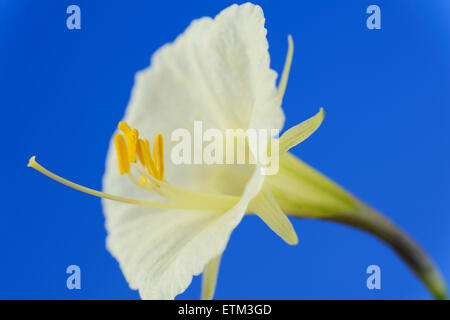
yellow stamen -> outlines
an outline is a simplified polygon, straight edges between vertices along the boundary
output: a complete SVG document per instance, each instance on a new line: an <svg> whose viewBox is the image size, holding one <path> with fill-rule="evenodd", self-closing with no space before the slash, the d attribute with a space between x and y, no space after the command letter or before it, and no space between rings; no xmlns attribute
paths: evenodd
<svg viewBox="0 0 450 320"><path fill-rule="evenodd" d="M149 141L146 139L139 139L139 141L140 147L143 152L143 156L145 164L144 167L146 167L150 175L156 178L156 170L154 162L151 157Z"/></svg>
<svg viewBox="0 0 450 320"><path fill-rule="evenodd" d="M162 203L158 202L151 202L133 199L118 196L109 194L88 188L77 184L63 178L49 171L43 167L35 160L35 156L32 156L29 161L27 166L32 168L40 172L50 178L67 186L82 192L95 196L115 201L138 205L149 206L147 207L166 209L196 209L195 205L191 207L183 204Z"/></svg>
<svg viewBox="0 0 450 320"><path fill-rule="evenodd" d="M126 122L120 121L117 128L123 132L128 146L126 148L128 156L127 158L129 167L129 163L136 163L137 158L138 159L151 176L159 180L163 180L164 174L163 145L163 136L159 134L155 136L153 148L153 158L150 149L150 145L147 139L139 139L139 131L131 128ZM129 171L126 171L121 170L121 174ZM121 165L119 158L119 168ZM120 156L123 156L122 152Z"/></svg>
<svg viewBox="0 0 450 320"><path fill-rule="evenodd" d="M158 180L163 180L164 175L164 171L163 150L163 137L161 134L157 134L154 140L153 151L153 156L155 164L156 170L156 174L155 178L160 179Z"/></svg>
<svg viewBox="0 0 450 320"><path fill-rule="evenodd" d="M138 139L137 143L136 150L137 155L140 162L144 167L146 166L144 154L144 151L141 140L143 139Z"/></svg>
<svg viewBox="0 0 450 320"><path fill-rule="evenodd" d="M122 121L118 123L118 129L122 131L125 135L126 134L131 131L131 128L130 127L126 122Z"/></svg>
<svg viewBox="0 0 450 320"><path fill-rule="evenodd" d="M138 135L139 135L138 130L134 129L132 129L132 130L126 133L125 136L127 142L128 148L128 157L130 162L135 163L136 161L136 153L137 149Z"/></svg>
<svg viewBox="0 0 450 320"><path fill-rule="evenodd" d="M127 146L123 137L120 133L118 133L114 136L114 140L117 154L119 170L121 175L122 175L129 172L130 170L130 162L129 162Z"/></svg>

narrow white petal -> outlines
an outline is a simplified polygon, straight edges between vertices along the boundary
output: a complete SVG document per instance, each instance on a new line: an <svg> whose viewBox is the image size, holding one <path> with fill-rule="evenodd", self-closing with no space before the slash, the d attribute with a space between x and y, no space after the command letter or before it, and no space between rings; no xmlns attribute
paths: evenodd
<svg viewBox="0 0 450 320"><path fill-rule="evenodd" d="M210 300L213 298L216 286L218 272L219 270L221 255L214 258L207 264L203 273L202 280L202 297L201 295L202 300Z"/></svg>
<svg viewBox="0 0 450 320"><path fill-rule="evenodd" d="M293 56L294 50L294 45L293 40L291 35L289 35L288 38L288 50L283 70L278 89L278 93L282 101L286 89L290 71Z"/></svg>
<svg viewBox="0 0 450 320"><path fill-rule="evenodd" d="M321 124L324 118L324 113L323 108L320 108L320 111L314 116L291 128L284 133L280 138L279 147L279 151L280 155L284 153L293 147L297 145L305 140L317 130Z"/></svg>
<svg viewBox="0 0 450 320"><path fill-rule="evenodd" d="M288 218L279 206L272 193L269 187L265 184L261 189L259 193L251 202L247 211L256 213L269 227L271 229L285 241L289 244L293 245L298 243L298 239L295 231L291 223Z"/></svg>

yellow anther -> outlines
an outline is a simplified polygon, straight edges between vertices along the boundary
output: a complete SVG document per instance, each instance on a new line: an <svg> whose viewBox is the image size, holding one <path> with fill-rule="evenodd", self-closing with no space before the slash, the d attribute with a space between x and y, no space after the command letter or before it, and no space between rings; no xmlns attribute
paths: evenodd
<svg viewBox="0 0 450 320"><path fill-rule="evenodd" d="M119 170L121 175L130 171L130 163L128 157L128 153L127 146L123 137L120 133L117 133L114 138L115 145L117 154Z"/></svg>
<svg viewBox="0 0 450 320"><path fill-rule="evenodd" d="M145 167L146 167L146 163L144 155L144 149L142 143L142 139L138 139L137 145L136 148L136 152L139 160L141 164Z"/></svg>
<svg viewBox="0 0 450 320"><path fill-rule="evenodd" d="M147 139L139 139L139 131L131 128L126 122L121 121L118 125L118 129L123 132L126 140L125 150L127 155L126 159L121 161L127 160L127 171L121 170L121 173L129 172L130 163L136 163L138 158L142 165L148 172L151 176L159 180L163 180L164 174L163 147L163 136L159 134L155 136L153 148L153 158L150 149L150 145ZM145 183L144 182L141 177L141 184ZM150 181L146 181L145 184L146 184ZM116 142L116 147L118 143Z"/></svg>
<svg viewBox="0 0 450 320"><path fill-rule="evenodd" d="M122 131L125 135L126 134L131 131L131 128L130 127L126 122L122 121L118 123L118 129Z"/></svg>
<svg viewBox="0 0 450 320"><path fill-rule="evenodd" d="M150 175L156 178L156 168L151 156L149 142L147 139L139 139L138 143L139 145L140 150L142 150L142 154L144 161L144 167L146 167Z"/></svg>
<svg viewBox="0 0 450 320"><path fill-rule="evenodd" d="M164 171L163 150L163 137L161 134L157 134L154 140L153 151L153 157L155 164L156 172L156 176L154 177L160 180L163 180L164 175Z"/></svg>
<svg viewBox="0 0 450 320"><path fill-rule="evenodd" d="M133 130L127 132L125 135L128 147L128 157L130 162L135 163L136 161L136 157L138 138L138 134L139 136L138 130L134 129L131 129Z"/></svg>

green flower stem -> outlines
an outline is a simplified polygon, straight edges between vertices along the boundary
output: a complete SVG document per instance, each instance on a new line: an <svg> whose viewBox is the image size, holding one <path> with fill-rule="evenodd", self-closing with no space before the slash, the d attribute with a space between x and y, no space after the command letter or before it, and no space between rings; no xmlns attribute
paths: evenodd
<svg viewBox="0 0 450 320"><path fill-rule="evenodd" d="M390 245L395 251L410 267L424 283L436 299L447 299L447 291L441 274L426 253L404 232L383 215L363 203L341 187L291 154L286 152L280 159L280 168L278 174L272 176L268 176L267 180L276 199L283 211L295 217L321 219L338 222L355 227L370 233Z"/></svg>
<svg viewBox="0 0 450 320"><path fill-rule="evenodd" d="M392 247L395 251L410 267L428 288L435 299L447 299L447 291L442 277L439 271L429 257L415 241L388 219L376 211L362 204L360 209L357 213L347 214L338 214L328 217L327 220L339 222L361 229L374 235L385 242Z"/></svg>

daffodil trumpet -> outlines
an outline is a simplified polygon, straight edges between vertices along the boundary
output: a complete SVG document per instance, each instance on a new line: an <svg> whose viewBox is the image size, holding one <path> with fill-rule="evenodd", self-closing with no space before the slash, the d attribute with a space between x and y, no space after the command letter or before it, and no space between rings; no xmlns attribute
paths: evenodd
<svg viewBox="0 0 450 320"><path fill-rule="evenodd" d="M102 191L93 190L65 179L47 170L32 157L28 165L52 179L77 190L102 198L107 230L107 248L117 260L131 288L138 290L142 299L172 299L188 287L194 275L203 274L202 299L211 299L214 294L221 258L232 232L246 214L257 214L271 230L289 245L298 244L297 235L286 213L293 217L324 219L347 224L367 231L389 244L406 262L430 290L435 298L442 299L447 297L446 289L440 273L422 249L409 237L387 219L336 184L292 155L289 150L311 136L320 126L324 118L323 109L309 119L289 129L277 139L279 167L275 174L264 175L264 165L259 163L240 165L181 165L168 160L164 150L173 150L172 132L180 128L188 128L195 120L201 120L205 128L215 128L222 133L229 129L280 131L284 123L284 114L281 107L286 88L294 50L292 37L288 36L288 53L282 74L277 87L277 73L271 69L262 9L258 6L248 3L241 5L233 5L219 13L214 19L205 17L194 21L173 43L165 45L154 54L149 67L138 72L126 112L111 140L106 162ZM268 153L276 152L266 143ZM152 148L147 138L154 137Z"/></svg>

